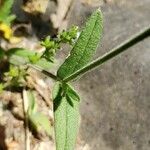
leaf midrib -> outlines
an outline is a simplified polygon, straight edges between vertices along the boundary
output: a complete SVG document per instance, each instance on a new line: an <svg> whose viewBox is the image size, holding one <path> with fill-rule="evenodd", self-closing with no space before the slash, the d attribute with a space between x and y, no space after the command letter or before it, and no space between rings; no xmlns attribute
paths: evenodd
<svg viewBox="0 0 150 150"><path fill-rule="evenodd" d="M66 118L66 126L65 137L66 135L65 139L65 143L64 150L68 150L65 148L67 148L68 134L68 114L67 116L68 112L68 106L67 99L65 99L66 103L65 101L66 107L65 106L66 110L65 112ZM93 32L98 20L97 17L98 19L98 14L97 16L94 24L90 35L85 47L83 53L82 51L82 55L79 60L79 62L78 60L73 70L74 73L76 67L78 64L82 59L84 55L86 49L88 45L89 41L91 38Z"/></svg>
<svg viewBox="0 0 150 150"><path fill-rule="evenodd" d="M82 59L84 55L89 42L89 40L90 40L94 29L98 20L97 17L98 19L98 13L93 27L90 35L85 47L83 53L82 51L82 56L80 58L77 62L75 66L74 67L73 71L72 72L75 72L75 70L77 66ZM71 73L71 74L72 74L73 73Z"/></svg>

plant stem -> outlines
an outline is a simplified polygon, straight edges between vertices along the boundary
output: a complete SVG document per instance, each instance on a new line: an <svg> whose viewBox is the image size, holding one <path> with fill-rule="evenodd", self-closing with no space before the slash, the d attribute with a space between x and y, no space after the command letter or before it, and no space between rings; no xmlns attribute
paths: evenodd
<svg viewBox="0 0 150 150"><path fill-rule="evenodd" d="M81 69L79 70L67 77L62 81L67 82L68 82L76 78L77 76L82 75L87 72L101 65L105 62L111 59L119 54L123 52L134 45L143 40L149 36L150 36L150 26L149 26L145 28L138 33L133 36L125 41L121 43L121 44L114 48L110 51L102 56L98 58L94 61L87 65Z"/></svg>
<svg viewBox="0 0 150 150"><path fill-rule="evenodd" d="M27 115L28 106L29 104L28 103L27 92L24 88L23 91L23 104L24 114L25 118L24 116L25 120L24 119L25 124L25 150L30 150L30 134L29 127L29 123Z"/></svg>
<svg viewBox="0 0 150 150"><path fill-rule="evenodd" d="M34 65L29 64L27 65L39 71L49 77L56 81L58 81L57 75L56 77L54 74L53 74L45 70L44 70L41 68Z"/></svg>

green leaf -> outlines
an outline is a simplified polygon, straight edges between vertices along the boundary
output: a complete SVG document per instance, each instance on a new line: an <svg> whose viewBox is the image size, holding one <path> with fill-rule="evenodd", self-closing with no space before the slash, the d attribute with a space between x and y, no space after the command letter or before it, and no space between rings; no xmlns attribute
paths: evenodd
<svg viewBox="0 0 150 150"><path fill-rule="evenodd" d="M63 87L62 84L57 82L53 91L54 105L54 114L55 130L56 148L58 150L73 150L75 145L77 135L78 131L79 123L79 102L75 100L69 99L69 102L66 95L64 95L64 91L65 92L62 87Z"/></svg>
<svg viewBox="0 0 150 150"><path fill-rule="evenodd" d="M11 22L17 17L14 15L9 15L5 21L4 21L7 25L11 25Z"/></svg>
<svg viewBox="0 0 150 150"><path fill-rule="evenodd" d="M34 65L41 67L43 70L49 70L54 64L46 59L44 58L40 58Z"/></svg>
<svg viewBox="0 0 150 150"><path fill-rule="evenodd" d="M71 86L67 84L68 85L67 88L67 93L68 97L72 99L73 100L80 101L80 98L76 91L72 88L74 87L71 87Z"/></svg>
<svg viewBox="0 0 150 150"><path fill-rule="evenodd" d="M39 131L43 130L48 134L46 135L51 136L52 132L50 122L48 118L48 117L43 114L39 112L35 112L37 113L34 113L29 116L29 120L32 125L32 126L35 130L41 132Z"/></svg>
<svg viewBox="0 0 150 150"><path fill-rule="evenodd" d="M36 53L36 52L28 50L21 48L13 48L7 51L9 52L6 53L10 62L11 63L15 65L22 65L30 62L30 57L34 56Z"/></svg>
<svg viewBox="0 0 150 150"><path fill-rule="evenodd" d="M15 66L10 65L9 72L8 73L10 77L18 77L19 75L19 68Z"/></svg>
<svg viewBox="0 0 150 150"><path fill-rule="evenodd" d="M48 116L46 116L43 114L39 112L37 112L37 105L35 101L35 98L32 91L28 91L27 93L28 99L28 104L29 104L27 113L29 121L30 121L31 125L35 130L41 132L39 131L44 130L47 134L48 135L50 136L51 134L51 126L49 121L47 117Z"/></svg>
<svg viewBox="0 0 150 150"><path fill-rule="evenodd" d="M61 92L62 86L60 82L56 82L53 88L52 97L53 100L56 99L56 98L59 94L60 90Z"/></svg>
<svg viewBox="0 0 150 150"><path fill-rule="evenodd" d="M86 65L91 59L95 53L97 47L101 37L102 31L102 15L100 10L98 9L93 13L87 22L85 27L81 33L71 52L69 56L65 61L60 67L58 70L57 75L60 79L63 79L69 76Z"/></svg>
<svg viewBox="0 0 150 150"><path fill-rule="evenodd" d="M31 57L32 59L35 58L37 55L38 54L34 51L28 50L21 48L15 48L8 50L7 55L10 63L14 64L15 65L21 65L30 64L32 63L31 61ZM36 59L36 61L34 61L34 65L36 65L42 68L42 69L46 70L50 69L53 63L52 63L48 61L44 58L39 58L41 59Z"/></svg>
<svg viewBox="0 0 150 150"><path fill-rule="evenodd" d="M2 93L5 87L3 83L0 83L0 95Z"/></svg>
<svg viewBox="0 0 150 150"><path fill-rule="evenodd" d="M1 7L0 8L0 22L3 22L7 24L8 25L10 25L11 21L14 20L15 16L14 15L10 15L12 6L14 2L14 0L3 0L2 3Z"/></svg>
<svg viewBox="0 0 150 150"><path fill-rule="evenodd" d="M78 29L78 27L77 26L73 26L67 31L63 30L60 34L59 32L58 38L59 42L64 43L70 43L68 44L73 45L74 44L76 39L77 39Z"/></svg>
<svg viewBox="0 0 150 150"><path fill-rule="evenodd" d="M29 55L29 59L31 63L35 64L40 60L41 56L40 54L36 53L34 54L36 55L30 56Z"/></svg>
<svg viewBox="0 0 150 150"><path fill-rule="evenodd" d="M32 91L28 91L27 93L28 99L28 105L29 103L28 108L28 116L30 116L32 114L37 112L37 105L35 101L34 95Z"/></svg>

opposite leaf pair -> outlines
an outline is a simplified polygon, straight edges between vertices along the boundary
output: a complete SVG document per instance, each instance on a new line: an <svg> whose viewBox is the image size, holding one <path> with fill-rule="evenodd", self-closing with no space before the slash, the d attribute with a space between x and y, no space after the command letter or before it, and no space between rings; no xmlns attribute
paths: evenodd
<svg viewBox="0 0 150 150"><path fill-rule="evenodd" d="M76 92L70 85L66 83L56 82L56 83L53 89L53 96L54 104L56 99L57 101L57 98L62 97L62 98L65 97L70 105L73 107L73 101L78 101L78 102L80 101L80 97L79 96ZM56 105L54 105L54 112L56 109Z"/></svg>
<svg viewBox="0 0 150 150"><path fill-rule="evenodd" d="M79 124L79 97L77 94L69 85L65 80L80 69L81 69L86 65L87 65L92 58L96 50L98 44L100 40L102 31L102 15L100 10L98 8L91 16L87 22L85 27L81 33L72 50L71 51L69 56L60 67L57 72L57 78L61 81L57 83L56 84L53 91L54 109L54 121L55 129L56 149L59 150L73 150L75 145L78 130Z"/></svg>
<svg viewBox="0 0 150 150"><path fill-rule="evenodd" d="M96 10L91 16L87 22L85 27L81 33L72 50L69 56L60 67L57 72L57 76L54 75L44 70L48 70L52 63L46 59L42 58L38 59L37 54L36 56L34 51L33 54L31 51L22 49L13 49L6 53L0 48L0 60L6 55L11 63L15 65L26 65L30 64L34 62L34 65L42 67L41 72L46 74L48 76L57 81L53 91L54 109L54 113L55 123L54 121L55 128L56 150L73 150L75 145L76 139L79 123L79 97L73 89L69 86L68 82L75 79L77 77L96 67L101 65L116 56L129 48L137 43L150 36L150 27L148 27L119 45L107 53L93 61L94 62L89 63L91 60L96 50L98 44L100 40L102 33L102 15L100 10ZM37 113L33 113L32 117L29 112L30 118L33 120L39 120L35 117L41 115L33 115ZM62 37L68 40L70 39L64 32ZM4 89L3 85L0 85L0 90ZM75 34L70 34L73 35Z"/></svg>

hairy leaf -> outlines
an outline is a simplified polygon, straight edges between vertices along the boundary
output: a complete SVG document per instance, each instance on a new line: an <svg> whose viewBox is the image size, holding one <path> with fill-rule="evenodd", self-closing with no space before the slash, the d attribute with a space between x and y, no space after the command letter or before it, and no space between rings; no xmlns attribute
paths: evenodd
<svg viewBox="0 0 150 150"><path fill-rule="evenodd" d="M58 70L57 75L60 79L63 79L69 76L86 65L91 59L95 52L98 44L100 40L102 32L102 15L100 10L98 9L92 14L90 18L87 22L85 27L81 33L71 52L69 56L65 61L60 67Z"/></svg>
<svg viewBox="0 0 150 150"><path fill-rule="evenodd" d="M54 100L54 110L55 128L56 147L57 150L73 150L75 145L77 133L78 132L79 120L79 102L75 100L69 99L69 102L67 96L63 94L67 91L63 91L63 87L61 83L57 83L56 87L55 85L55 90L53 90Z"/></svg>

